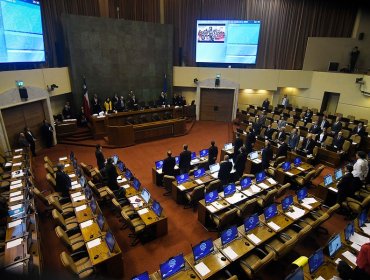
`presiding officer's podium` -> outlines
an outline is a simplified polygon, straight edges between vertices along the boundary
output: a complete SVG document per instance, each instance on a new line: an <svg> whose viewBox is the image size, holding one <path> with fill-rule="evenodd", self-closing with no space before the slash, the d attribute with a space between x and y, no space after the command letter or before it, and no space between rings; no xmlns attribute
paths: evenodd
<svg viewBox="0 0 370 280"><path fill-rule="evenodd" d="M108 144L113 146L124 147L135 145L134 130L133 125L127 125L123 126L108 126Z"/></svg>

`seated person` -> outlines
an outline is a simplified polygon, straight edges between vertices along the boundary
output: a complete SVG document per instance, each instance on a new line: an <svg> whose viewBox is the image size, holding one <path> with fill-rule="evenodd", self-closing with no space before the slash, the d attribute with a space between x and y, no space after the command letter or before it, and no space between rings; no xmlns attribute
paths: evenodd
<svg viewBox="0 0 370 280"><path fill-rule="evenodd" d="M93 98L90 103L91 108L92 112L92 114L98 114L102 111L100 101L98 98L97 94L94 94Z"/></svg>
<svg viewBox="0 0 370 280"><path fill-rule="evenodd" d="M318 121L315 121L313 125L309 128L308 132L316 135L320 133L321 131L321 129L319 125L318 126Z"/></svg>
<svg viewBox="0 0 370 280"><path fill-rule="evenodd" d="M298 144L300 138L297 132L297 129L293 128L288 138L288 146L291 150L295 150Z"/></svg>
<svg viewBox="0 0 370 280"><path fill-rule="evenodd" d="M71 187L71 179L64 171L64 165L60 163L58 164L57 165L57 170L55 174L55 178L56 184L55 191L59 193L64 197L69 197L69 190Z"/></svg>
<svg viewBox="0 0 370 280"><path fill-rule="evenodd" d="M303 120L305 124L305 125L310 122L312 122L312 118L313 114L310 109L307 109L306 113L303 115Z"/></svg>
<svg viewBox="0 0 370 280"><path fill-rule="evenodd" d="M345 140L343 136L342 137L342 132L339 132L336 137L334 137L332 146L338 151L342 151L342 148Z"/></svg>
<svg viewBox="0 0 370 280"><path fill-rule="evenodd" d="M224 159L220 164L220 168L218 174L218 178L221 182L222 185L225 185L229 183L230 181L230 175L232 168L233 167L231 162L229 160L229 156L225 154Z"/></svg>
<svg viewBox="0 0 370 280"><path fill-rule="evenodd" d="M306 137L303 141L301 148L302 151L306 153L306 155L310 155L313 154L313 150L315 146L315 142L313 138L314 136L312 134L308 133Z"/></svg>
<svg viewBox="0 0 370 280"><path fill-rule="evenodd" d="M272 127L271 129L271 124L269 124L266 129L265 128L264 135L265 139L267 139L271 140L272 138L272 136L275 130Z"/></svg>
<svg viewBox="0 0 370 280"><path fill-rule="evenodd" d="M326 128L324 127L319 135L317 135L316 140L319 144L323 144L325 141L328 135L327 136Z"/></svg>
<svg viewBox="0 0 370 280"><path fill-rule="evenodd" d="M280 128L278 133L277 134L276 141L280 143L280 142L284 142L286 139L285 127L281 127L283 128Z"/></svg>
<svg viewBox="0 0 370 280"><path fill-rule="evenodd" d="M278 129L280 129L286 126L287 125L287 121L285 120L283 116L281 116L280 120L278 122Z"/></svg>
<svg viewBox="0 0 370 280"><path fill-rule="evenodd" d="M113 107L112 102L108 96L106 99L106 101L105 99L103 106L104 104L104 111L107 113L111 113L113 111Z"/></svg>
<svg viewBox="0 0 370 280"><path fill-rule="evenodd" d="M331 134L335 135L337 134L341 131L342 127L341 117L338 116L336 119L336 120L333 124L331 128Z"/></svg>

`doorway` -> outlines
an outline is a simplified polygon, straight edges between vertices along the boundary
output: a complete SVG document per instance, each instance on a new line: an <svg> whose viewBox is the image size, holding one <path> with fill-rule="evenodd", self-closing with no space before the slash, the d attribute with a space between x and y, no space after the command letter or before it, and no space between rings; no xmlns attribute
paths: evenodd
<svg viewBox="0 0 370 280"><path fill-rule="evenodd" d="M201 88L200 97L200 120L206 120L217 121L228 122L232 121L232 117L234 97L234 89L228 89L206 88Z"/></svg>
<svg viewBox="0 0 370 280"><path fill-rule="evenodd" d="M327 114L335 115L337 109L340 96L340 93L328 92L324 92L324 95L321 107L321 112L325 112L326 110Z"/></svg>

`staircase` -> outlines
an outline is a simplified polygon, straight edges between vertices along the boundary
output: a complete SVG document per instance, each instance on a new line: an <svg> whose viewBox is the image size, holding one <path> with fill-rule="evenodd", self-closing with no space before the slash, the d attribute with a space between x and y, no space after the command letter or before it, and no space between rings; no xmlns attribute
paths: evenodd
<svg viewBox="0 0 370 280"><path fill-rule="evenodd" d="M93 137L89 128L87 127L83 127L85 128L78 127L76 131L71 133L66 134L58 135L58 143L61 144L69 144L83 146L95 146L96 142L94 145Z"/></svg>

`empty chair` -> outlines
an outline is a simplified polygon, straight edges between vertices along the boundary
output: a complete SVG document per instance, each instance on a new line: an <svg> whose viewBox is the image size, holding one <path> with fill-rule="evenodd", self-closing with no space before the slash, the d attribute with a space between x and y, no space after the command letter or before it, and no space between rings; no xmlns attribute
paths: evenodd
<svg viewBox="0 0 370 280"><path fill-rule="evenodd" d="M257 198L253 198L245 201L243 204L239 205L235 205L235 206L237 209L237 216L242 220L254 213L257 205Z"/></svg>
<svg viewBox="0 0 370 280"><path fill-rule="evenodd" d="M73 274L77 275L80 279L88 277L94 273L94 268L87 253L86 253L82 251L78 255L74 255L75 260L77 256L81 257L75 261L72 258L68 253L64 252L61 253L60 256L61 261L64 267L68 268ZM85 255L81 254L85 253Z"/></svg>
<svg viewBox="0 0 370 280"><path fill-rule="evenodd" d="M352 144L358 146L358 145L361 141L361 136L356 134L355 134L351 136L350 139L351 141L352 139Z"/></svg>
<svg viewBox="0 0 370 280"><path fill-rule="evenodd" d="M348 153L349 150L351 146L351 142L347 140L345 140L343 144L342 149L344 153Z"/></svg>
<svg viewBox="0 0 370 280"><path fill-rule="evenodd" d="M48 163L44 163L44 167L47 173L53 176L55 176L55 171L57 171L53 169Z"/></svg>
<svg viewBox="0 0 370 280"><path fill-rule="evenodd" d="M78 227L78 223L76 217L74 216L67 218L65 218L55 209L52 210L52 215L57 224L63 228L63 229L68 231Z"/></svg>
<svg viewBox="0 0 370 280"><path fill-rule="evenodd" d="M215 190L219 190L222 187L221 182L218 178L217 180L215 180L211 182L210 182L208 186L206 186L205 191L208 192Z"/></svg>
<svg viewBox="0 0 370 280"><path fill-rule="evenodd" d="M51 161L48 156L44 156L44 163L46 163L56 171L56 164Z"/></svg>
<svg viewBox="0 0 370 280"><path fill-rule="evenodd" d="M318 177L322 172L325 167L324 165L320 165L319 167L315 169L315 172L312 178L313 179Z"/></svg>
<svg viewBox="0 0 370 280"><path fill-rule="evenodd" d="M144 232L144 231L146 227L145 223L143 222L141 218L138 218L130 219L130 217L123 212L121 212L122 217L125 223L128 225L132 232L133 233L129 234L129 237L133 239L130 245L133 246L135 246L140 240L140 238Z"/></svg>
<svg viewBox="0 0 370 280"><path fill-rule="evenodd" d="M333 141L333 137L329 136L328 135L325 141L324 140L324 145L327 146L328 146L332 145Z"/></svg>
<svg viewBox="0 0 370 280"><path fill-rule="evenodd" d="M186 193L185 196L187 206L186 204L184 207L184 208L188 208L193 207L195 211L198 201L204 198L205 185L201 185L196 187L191 191Z"/></svg>
<svg viewBox="0 0 370 280"><path fill-rule="evenodd" d="M342 201L342 206L349 210L350 212L354 214L358 214L362 212L362 210L366 209L369 207L370 203L370 195L366 197L365 197L362 202L355 199L351 197L347 197L345 201L343 203Z"/></svg>
<svg viewBox="0 0 370 280"><path fill-rule="evenodd" d="M81 168L84 174L90 178L93 176L93 167L90 165L84 164L86 163L81 162L80 165Z"/></svg>
<svg viewBox="0 0 370 280"><path fill-rule="evenodd" d="M115 197L111 199L112 203L115 208L117 213L119 214L123 211L127 216L130 216L135 214L135 210L130 206L132 205L121 205L118 200Z"/></svg>
<svg viewBox="0 0 370 280"><path fill-rule="evenodd" d="M63 204L62 205L60 200L54 196L50 196L48 200L51 206L55 209L61 214L64 215L68 215L74 212L74 210L73 206L71 202L68 202Z"/></svg>
<svg viewBox="0 0 370 280"><path fill-rule="evenodd" d="M163 178L163 187L164 187L166 191L166 192L162 195L167 196L171 195L172 191L172 182L176 181L176 178L174 176L164 175Z"/></svg>
<svg viewBox="0 0 370 280"><path fill-rule="evenodd" d="M54 176L49 173L45 175L47 176L46 177L47 181L51 187L55 190L56 186L56 181L54 177Z"/></svg>
<svg viewBox="0 0 370 280"><path fill-rule="evenodd" d="M55 199L59 199L60 197L60 195L59 194L55 192L51 192L47 190L45 190L41 192L37 187L33 187L32 190L33 194L40 199L45 206L50 206L51 204L51 197L55 197Z"/></svg>
<svg viewBox="0 0 370 280"><path fill-rule="evenodd" d="M286 157L284 156L280 156L278 157L273 161L270 162L270 164L271 166L276 168L277 166L278 165L286 160Z"/></svg>
<svg viewBox="0 0 370 280"><path fill-rule="evenodd" d="M266 194L262 195L261 195L257 198L257 202L260 207L263 208L268 205L272 204L275 200L275 198L277 194L277 189L271 189L273 190L269 190Z"/></svg>
<svg viewBox="0 0 370 280"><path fill-rule="evenodd" d="M282 233L273 237L273 238L266 242L265 247L266 251L275 253L274 254L274 259L277 260L282 257L291 250L295 246L298 241L298 240L297 236L291 237L283 233Z"/></svg>
<svg viewBox="0 0 370 280"><path fill-rule="evenodd" d="M111 198L110 194L109 193L110 189L106 186L103 186L98 188L98 186L90 180L88 181L88 185L96 196L100 200Z"/></svg>
<svg viewBox="0 0 370 280"><path fill-rule="evenodd" d="M237 210L238 209L234 208L223 213L218 215L214 214L211 214L211 219L214 223L215 224L218 231L220 231L231 225L235 220L237 216Z"/></svg>
<svg viewBox="0 0 370 280"><path fill-rule="evenodd" d="M79 232L78 232L69 236L66 231L65 231L59 226L58 225L55 229L56 234L58 237L58 238L62 240L64 244L68 247L70 251L74 252L80 249L85 247L85 243L82 234Z"/></svg>
<svg viewBox="0 0 370 280"><path fill-rule="evenodd" d="M276 187L277 189L276 198L278 198L283 197L287 192L291 186L291 184L289 183L284 184L280 188L278 184Z"/></svg>
<svg viewBox="0 0 370 280"><path fill-rule="evenodd" d="M249 279L254 279L256 274L264 267L270 262L273 260L274 256L274 252L266 252L261 249L261 248L255 248L249 253L239 261L240 266L245 273Z"/></svg>
<svg viewBox="0 0 370 280"><path fill-rule="evenodd" d="M0 165L0 174L1 180L7 180L11 178L11 172L4 171L2 167Z"/></svg>
<svg viewBox="0 0 370 280"><path fill-rule="evenodd" d="M293 178L293 181L298 184L299 187L302 187L308 185L311 181L311 180L315 174L315 172L317 171L313 170L309 172L304 176L298 176Z"/></svg>

